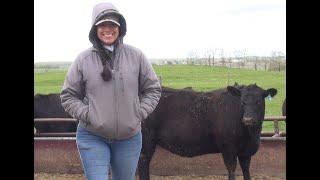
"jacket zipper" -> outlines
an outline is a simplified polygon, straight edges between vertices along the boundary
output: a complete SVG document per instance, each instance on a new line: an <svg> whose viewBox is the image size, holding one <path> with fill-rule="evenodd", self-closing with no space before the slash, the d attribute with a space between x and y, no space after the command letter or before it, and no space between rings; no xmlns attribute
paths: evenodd
<svg viewBox="0 0 320 180"><path fill-rule="evenodd" d="M113 88L114 86L114 95L113 97L115 105L114 109L115 117L114 115L115 119L114 126L115 129L114 134L114 138L112 139L115 139L117 135L118 131L117 133L118 129L117 131L118 125L118 106L116 89L116 83L117 85L115 75L116 74L114 69L113 71L112 69Z"/></svg>
<svg viewBox="0 0 320 180"><path fill-rule="evenodd" d="M116 82L119 78L119 77L115 77L115 74L117 74L117 76L119 76L119 64L118 53L116 52L114 57L113 66L114 68L113 72L114 72L112 77L113 77L114 82L113 86L114 84L114 94L115 110L115 129L114 138L115 140L118 136L118 127L119 115L118 108L119 110L118 99L117 82Z"/></svg>

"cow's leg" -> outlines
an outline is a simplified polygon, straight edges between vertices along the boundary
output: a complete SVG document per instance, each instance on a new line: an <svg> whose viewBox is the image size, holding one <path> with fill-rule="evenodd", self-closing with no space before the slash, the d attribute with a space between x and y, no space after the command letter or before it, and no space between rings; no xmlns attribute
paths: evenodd
<svg viewBox="0 0 320 180"><path fill-rule="evenodd" d="M251 156L238 156L239 161L243 174L243 179L246 180L251 180L249 169L250 167Z"/></svg>
<svg viewBox="0 0 320 180"><path fill-rule="evenodd" d="M237 162L236 154L234 153L230 153L230 152L228 153L224 152L222 153L223 157L224 163L228 171L228 180L235 180L235 173Z"/></svg>
<svg viewBox="0 0 320 180"><path fill-rule="evenodd" d="M156 141L155 132L153 131L147 130L143 130L143 143L140 157L138 165L139 179L142 180L150 180L149 168L150 162L155 151L156 147Z"/></svg>

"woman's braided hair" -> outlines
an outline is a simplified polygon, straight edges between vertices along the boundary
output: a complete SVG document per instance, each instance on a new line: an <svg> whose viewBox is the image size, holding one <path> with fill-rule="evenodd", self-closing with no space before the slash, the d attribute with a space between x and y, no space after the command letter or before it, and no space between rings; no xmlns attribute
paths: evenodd
<svg viewBox="0 0 320 180"><path fill-rule="evenodd" d="M94 42L95 40L94 45L98 51L98 54L101 60L103 67L103 72L102 70L101 75L104 81L108 81L111 80L112 77L110 61L111 61L111 55L109 51L105 50L105 49L100 41L97 36L96 30L94 30L94 37L95 35Z"/></svg>
<svg viewBox="0 0 320 180"><path fill-rule="evenodd" d="M112 77L110 61L111 61L111 56L110 52L104 49L100 43L98 43L100 47L98 49L98 54L100 57L103 67L103 72L102 70L101 75L104 81L108 81L111 80Z"/></svg>

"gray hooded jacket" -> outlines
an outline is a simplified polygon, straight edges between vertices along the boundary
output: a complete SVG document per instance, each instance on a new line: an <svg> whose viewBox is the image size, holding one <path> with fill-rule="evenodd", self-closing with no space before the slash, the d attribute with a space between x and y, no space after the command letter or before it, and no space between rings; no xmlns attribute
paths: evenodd
<svg viewBox="0 0 320 180"><path fill-rule="evenodd" d="M122 40L126 33L126 22L124 18L112 4L106 3L102 3L95 6L93 12L92 26L88 37L94 46L79 54L68 70L61 93L61 102L64 109L73 117L79 120L79 126L83 127L95 134L110 139L125 139L133 136L141 130L141 121L145 119L154 110L157 105L161 95L161 89L159 81L151 65L141 51L136 48L122 43ZM115 45L114 54L110 57L113 63L112 72L112 79L109 81L104 81L101 76L103 66L100 57L97 52L97 43L101 43L97 40L95 23L103 16L109 13L115 13L119 15L120 19L120 34L117 42Z"/></svg>

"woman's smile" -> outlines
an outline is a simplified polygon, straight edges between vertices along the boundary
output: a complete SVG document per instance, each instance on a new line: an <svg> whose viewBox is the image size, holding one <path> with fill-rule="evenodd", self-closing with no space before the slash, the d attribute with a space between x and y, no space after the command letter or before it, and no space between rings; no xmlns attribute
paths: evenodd
<svg viewBox="0 0 320 180"><path fill-rule="evenodd" d="M104 23L99 24L97 28L97 33L98 37L104 44L109 45L113 44L118 37L119 35L119 28L116 24L108 22L104 22Z"/></svg>

